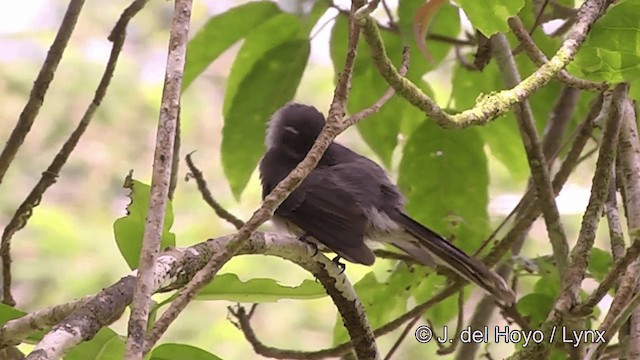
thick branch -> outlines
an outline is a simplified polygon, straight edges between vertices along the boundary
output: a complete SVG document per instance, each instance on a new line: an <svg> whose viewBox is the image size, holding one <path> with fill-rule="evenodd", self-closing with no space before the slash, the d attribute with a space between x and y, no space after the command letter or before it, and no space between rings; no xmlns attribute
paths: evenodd
<svg viewBox="0 0 640 360"><path fill-rule="evenodd" d="M164 86L157 133L148 210L146 218L135 289L128 326L128 334L125 358L129 360L141 359L143 355L145 334L147 327L149 313L150 299L153 292L153 270L160 248L167 200L171 181L172 165L174 161L174 142L176 138L177 121L179 110L180 98L192 4L192 0L176 0L170 35Z"/></svg>

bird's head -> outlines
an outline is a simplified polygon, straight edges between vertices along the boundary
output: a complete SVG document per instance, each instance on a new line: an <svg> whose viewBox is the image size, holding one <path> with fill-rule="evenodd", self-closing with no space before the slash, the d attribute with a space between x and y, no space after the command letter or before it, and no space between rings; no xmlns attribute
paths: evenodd
<svg viewBox="0 0 640 360"><path fill-rule="evenodd" d="M273 114L269 122L267 132L265 143L267 149L279 148L292 156L301 159L308 153L322 129L325 123L325 117L315 107L296 103L288 103Z"/></svg>

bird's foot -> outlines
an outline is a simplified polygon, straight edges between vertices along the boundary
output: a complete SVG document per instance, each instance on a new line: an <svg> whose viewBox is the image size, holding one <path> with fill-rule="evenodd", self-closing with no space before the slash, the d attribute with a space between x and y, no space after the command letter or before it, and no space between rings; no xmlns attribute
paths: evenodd
<svg viewBox="0 0 640 360"><path fill-rule="evenodd" d="M341 269L340 275L341 274L343 274L346 269L346 265L344 263L340 262L341 257L340 256L337 256L331 260Z"/></svg>
<svg viewBox="0 0 640 360"><path fill-rule="evenodd" d="M314 257L318 252L319 251L317 246L313 241L309 240L310 235L308 233L304 233L298 237L298 241L299 240L305 243L313 248L313 254L310 256Z"/></svg>

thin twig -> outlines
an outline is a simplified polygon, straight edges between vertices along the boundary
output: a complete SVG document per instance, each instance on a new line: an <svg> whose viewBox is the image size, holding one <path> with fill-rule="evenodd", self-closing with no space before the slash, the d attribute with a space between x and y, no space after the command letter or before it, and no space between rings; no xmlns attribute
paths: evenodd
<svg viewBox="0 0 640 360"><path fill-rule="evenodd" d="M181 89L185 63L185 58L192 4L192 0L176 0L170 34L163 93L161 102L152 172L151 186L148 209L145 223L142 247L128 326L128 333L124 358L128 360L137 360L143 357L145 345L144 341L147 328L150 304L153 287L154 267L159 253L172 170L174 161L173 155L179 109Z"/></svg>
<svg viewBox="0 0 640 360"><path fill-rule="evenodd" d="M240 229L244 224L244 222L228 211L217 202L210 192L205 179L202 173L193 162L192 157L193 152L186 155L185 159L190 172L186 178L188 180L191 176L195 179L199 190L206 203L213 209L217 216L232 224L236 229Z"/></svg>
<svg viewBox="0 0 640 360"><path fill-rule="evenodd" d="M126 35L126 28L129 22L143 7L147 0L137 0L124 10L108 38L113 44L110 55L101 79L97 87L92 100L76 128L63 145L49 166L43 173L41 178L18 208L12 218L3 231L0 249L3 266L3 303L9 303L13 301L10 293L11 285L11 273L10 242L14 234L25 226L32 214L33 209L38 205L45 191L54 184L62 168L88 126L95 112L104 98L114 72Z"/></svg>
<svg viewBox="0 0 640 360"><path fill-rule="evenodd" d="M385 360L390 360L399 348L403 341L415 326L418 320L421 319L422 315L417 315L407 324L390 349L384 359ZM430 324L431 328L433 332L434 327Z"/></svg>
<svg viewBox="0 0 640 360"><path fill-rule="evenodd" d="M85 1L83 0L71 0L68 6L61 24L53 42L31 90L29 98L19 117L18 121L9 138L0 156L0 185L8 168L12 162L17 152L31 128L38 114L49 86L53 79L58 65L63 55ZM6 297L5 293L4 303L8 304Z"/></svg>

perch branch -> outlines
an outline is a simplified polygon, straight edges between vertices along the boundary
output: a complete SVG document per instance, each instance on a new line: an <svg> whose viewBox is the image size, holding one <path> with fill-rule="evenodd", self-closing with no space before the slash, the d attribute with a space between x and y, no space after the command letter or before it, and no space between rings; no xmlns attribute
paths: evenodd
<svg viewBox="0 0 640 360"><path fill-rule="evenodd" d="M65 310L67 316L42 338L27 359L57 359L80 342L90 340L101 328L110 324L120 318L125 308L132 302L136 277L136 272L132 272L94 296L75 301L84 303L80 306L57 307ZM311 256L307 245L295 238L272 233L255 232L249 240L239 250L239 254L262 254L280 257L293 262L306 269L320 274L320 280L325 287L335 287L332 291L342 294L346 303L342 302L351 312L362 311L361 304L349 296L355 296L353 289L345 276L337 265L320 253ZM211 258L222 252L234 236L228 235L206 241L184 249L174 248L161 254L154 265L152 287L152 292L164 292L180 288L189 282L192 277L209 262ZM20 318L7 323L0 330L0 338L3 344L15 338L16 332L10 329L17 327L23 330L27 319ZM22 338L28 335L24 330L19 333ZM30 327L29 330L34 331L38 328ZM20 321L21 325L11 325ZM51 325L51 321L47 321L46 325ZM35 313L26 316L34 317Z"/></svg>

